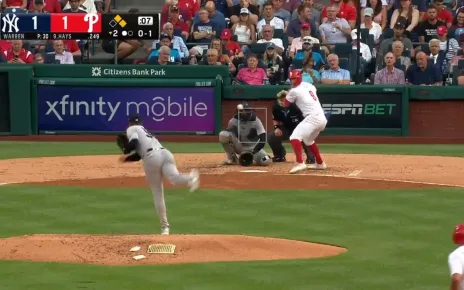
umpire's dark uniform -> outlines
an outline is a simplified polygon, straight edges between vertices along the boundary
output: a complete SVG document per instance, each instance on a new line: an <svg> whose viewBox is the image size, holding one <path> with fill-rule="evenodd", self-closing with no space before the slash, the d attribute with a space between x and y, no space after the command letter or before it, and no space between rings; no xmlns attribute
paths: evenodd
<svg viewBox="0 0 464 290"><path fill-rule="evenodd" d="M277 100L273 106L272 114L274 121L278 121L282 124L274 127L272 131L268 133L268 143L271 148L273 152L273 162L284 162L286 161L285 157L286 153L285 149L282 144L282 141L288 140L296 126L304 119L302 113L298 107L293 103L288 107L286 108L279 106L279 104ZM303 148L307 156L306 163L315 163L315 158L306 145L302 141L303 145ZM282 136L276 136L275 131L276 127L280 128L282 132Z"/></svg>

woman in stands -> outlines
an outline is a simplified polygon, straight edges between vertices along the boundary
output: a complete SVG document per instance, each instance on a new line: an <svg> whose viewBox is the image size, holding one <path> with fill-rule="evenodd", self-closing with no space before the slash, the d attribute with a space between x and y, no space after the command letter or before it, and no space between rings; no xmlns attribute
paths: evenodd
<svg viewBox="0 0 464 290"><path fill-rule="evenodd" d="M449 28L455 31L455 38L458 39L459 39L460 35L464 33L464 8L460 8L456 13L456 14L453 20L452 24L453 25Z"/></svg>
<svg viewBox="0 0 464 290"><path fill-rule="evenodd" d="M386 28L387 20L387 14L386 7L382 5L382 4L381 0L369 0L367 4L367 7L363 8L361 15L361 22L365 22L365 18L364 20L365 13L364 13L366 8L370 8L373 10L373 14L370 16L370 20L371 20L375 23L379 24L382 30L382 31Z"/></svg>
<svg viewBox="0 0 464 290"><path fill-rule="evenodd" d="M280 70L283 66L282 60L281 58L276 51L276 47L274 43L270 42L266 45L266 50L263 56L263 62L267 69L266 68L266 73L270 83L271 84L273 85L278 83L280 78Z"/></svg>
<svg viewBox="0 0 464 290"><path fill-rule="evenodd" d="M302 74L302 78L304 82L308 82L314 84L319 84L321 79L321 75L318 70L317 71L314 67L314 63L315 65L314 59L311 52L311 54L306 54L303 61L303 65L301 70Z"/></svg>
<svg viewBox="0 0 464 290"><path fill-rule="evenodd" d="M242 8L240 12L240 15L238 23L237 23L232 26L232 30L233 34L237 36L237 42L240 44L249 44L253 42L256 42L256 30L254 25L250 24L249 20L249 16L250 12L247 8Z"/></svg>
<svg viewBox="0 0 464 290"><path fill-rule="evenodd" d="M413 7L412 2L411 0L400 0L400 6L399 8L394 10L391 20L390 24L390 28L393 29L398 19L398 17L403 16L407 21L406 27L405 31L410 32L411 32L418 26L419 22L419 10Z"/></svg>
<svg viewBox="0 0 464 290"><path fill-rule="evenodd" d="M361 22L361 29L368 29L370 34L374 36L374 42L375 44L379 44L379 40L382 33L383 29L380 25L374 21L375 16L374 15L375 13L373 9L369 7L368 7L364 9L363 10L363 17L364 19L362 24Z"/></svg>
<svg viewBox="0 0 464 290"><path fill-rule="evenodd" d="M233 74L236 70L236 68L229 56L222 43L221 39L216 38L211 41L210 48L216 49L218 52L218 60L221 64L226 65L229 67L229 71Z"/></svg>

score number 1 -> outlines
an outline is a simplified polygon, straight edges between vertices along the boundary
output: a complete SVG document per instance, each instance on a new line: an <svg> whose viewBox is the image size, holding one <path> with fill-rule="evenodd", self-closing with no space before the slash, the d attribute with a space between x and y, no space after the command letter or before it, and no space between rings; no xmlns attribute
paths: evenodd
<svg viewBox="0 0 464 290"><path fill-rule="evenodd" d="M33 16L35 17L32 17L33 23L33 29L36 30L38 29L38 20L37 16ZM66 16L62 17L62 18L64 22L64 29L66 29L67 31L68 27L67 16Z"/></svg>

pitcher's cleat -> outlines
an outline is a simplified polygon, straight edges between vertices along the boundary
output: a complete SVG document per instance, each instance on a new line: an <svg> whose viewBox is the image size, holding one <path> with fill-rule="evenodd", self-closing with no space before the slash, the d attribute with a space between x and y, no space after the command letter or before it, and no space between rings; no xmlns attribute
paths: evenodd
<svg viewBox="0 0 464 290"><path fill-rule="evenodd" d="M170 228L168 227L162 227L161 234L162 235L169 235Z"/></svg>
<svg viewBox="0 0 464 290"><path fill-rule="evenodd" d="M190 192L194 192L195 191L199 188L200 182L200 175L197 169L192 169L190 175L192 178L189 182L188 184Z"/></svg>

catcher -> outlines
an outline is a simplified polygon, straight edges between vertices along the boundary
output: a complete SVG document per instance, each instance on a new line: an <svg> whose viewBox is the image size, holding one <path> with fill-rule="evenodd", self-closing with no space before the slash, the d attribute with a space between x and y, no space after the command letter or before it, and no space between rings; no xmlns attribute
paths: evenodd
<svg viewBox="0 0 464 290"><path fill-rule="evenodd" d="M286 107L282 107L278 101L285 98L287 91L283 90L277 94L277 99L273 107L272 113L274 128L268 135L268 143L273 152L272 162L286 162L286 151L282 143L283 141L287 141L295 128L304 118L300 109L293 103ZM308 164L315 164L315 157L310 151L307 146L303 146L305 153L307 157L305 163Z"/></svg>
<svg viewBox="0 0 464 290"><path fill-rule="evenodd" d="M237 106L237 112L229 122L227 129L219 133L219 140L223 147L227 155L227 159L222 164L229 165L239 164L243 166L250 166L254 164L261 166L268 166L272 161L270 157L263 149L266 143L266 132L260 119L257 117L255 112L250 109L248 103L244 102Z"/></svg>

